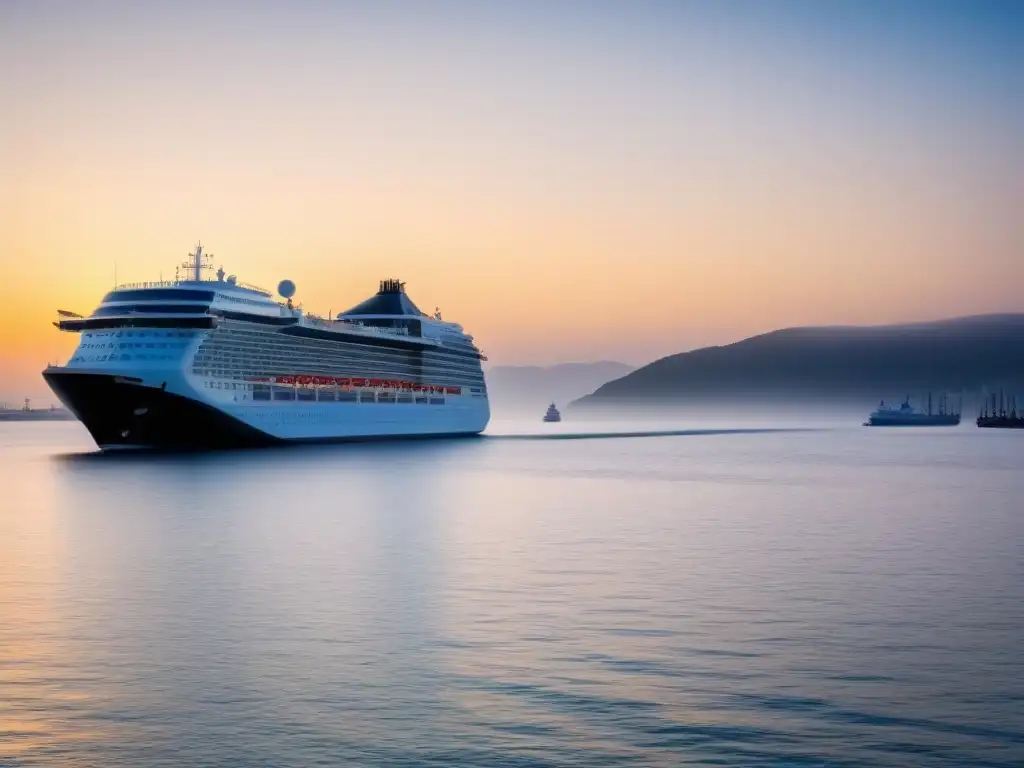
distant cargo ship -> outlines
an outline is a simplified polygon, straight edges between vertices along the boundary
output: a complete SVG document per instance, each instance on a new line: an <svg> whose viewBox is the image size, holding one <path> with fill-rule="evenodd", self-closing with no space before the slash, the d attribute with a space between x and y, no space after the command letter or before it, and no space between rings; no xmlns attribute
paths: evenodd
<svg viewBox="0 0 1024 768"><path fill-rule="evenodd" d="M902 404L897 408L886 406L885 401L881 402L878 409L871 414L864 426L954 426L959 425L961 419L960 408L951 409L946 395L940 395L937 411L933 411L931 393L928 397L927 409L923 411L911 405L909 397L905 398Z"/></svg>
<svg viewBox="0 0 1024 768"><path fill-rule="evenodd" d="M547 410L543 418L543 422L561 422L561 415L553 402Z"/></svg>
<svg viewBox="0 0 1024 768"><path fill-rule="evenodd" d="M985 398L983 408L976 423L979 428L1024 429L1024 413L1019 413L1016 406L1016 396L1005 398L1001 390L997 400L995 394Z"/></svg>
<svg viewBox="0 0 1024 768"><path fill-rule="evenodd" d="M45 409L31 409L30 400L26 399L23 407L19 409L9 409L0 405L0 421L49 421L74 420L74 416L68 409L52 407Z"/></svg>

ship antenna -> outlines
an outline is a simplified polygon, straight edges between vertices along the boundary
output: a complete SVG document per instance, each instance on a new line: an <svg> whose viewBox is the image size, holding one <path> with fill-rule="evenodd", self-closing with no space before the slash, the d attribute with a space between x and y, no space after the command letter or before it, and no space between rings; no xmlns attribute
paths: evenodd
<svg viewBox="0 0 1024 768"><path fill-rule="evenodd" d="M212 259L212 255L204 256L201 243L200 241L195 248L195 252L188 254L189 260L178 266L186 270L185 275L191 274L194 281L198 282L202 281L202 270L204 267L204 258L208 261Z"/></svg>

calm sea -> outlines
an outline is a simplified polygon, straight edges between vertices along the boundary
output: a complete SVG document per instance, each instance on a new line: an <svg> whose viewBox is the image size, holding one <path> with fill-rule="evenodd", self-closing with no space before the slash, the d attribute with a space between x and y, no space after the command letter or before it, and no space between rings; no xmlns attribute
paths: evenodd
<svg viewBox="0 0 1024 768"><path fill-rule="evenodd" d="M546 439L540 424L493 426L494 436L469 440L303 448L189 456L96 457L86 433L75 423L0 424L0 765L7 766L611 766L1024 766L1024 434L973 429L873 430L856 427L622 438ZM551 430L576 435L586 427L564 423Z"/></svg>

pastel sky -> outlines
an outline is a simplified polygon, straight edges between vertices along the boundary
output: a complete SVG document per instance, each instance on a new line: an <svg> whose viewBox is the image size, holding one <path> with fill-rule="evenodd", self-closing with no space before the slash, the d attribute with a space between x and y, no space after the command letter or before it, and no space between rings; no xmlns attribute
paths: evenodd
<svg viewBox="0 0 1024 768"><path fill-rule="evenodd" d="M381 277L400 276L419 305L463 323L495 364L617 359L638 364L674 352L797 324L874 323L1024 309L1024 2L740 2L178 2L6 0L0 14L0 397L46 394L38 373L48 361L66 359L77 339L50 326L57 307L88 313L112 282L168 278L198 238L239 279L269 286L291 277L307 310L338 311L372 293Z"/></svg>

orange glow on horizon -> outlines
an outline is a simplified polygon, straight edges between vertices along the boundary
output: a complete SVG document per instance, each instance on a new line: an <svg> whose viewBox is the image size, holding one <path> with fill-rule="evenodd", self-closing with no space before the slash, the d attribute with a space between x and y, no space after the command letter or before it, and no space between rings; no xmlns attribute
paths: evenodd
<svg viewBox="0 0 1024 768"><path fill-rule="evenodd" d="M0 400L48 393L38 374L48 361L67 359L77 339L51 327L57 307L88 314L117 276L121 282L169 278L199 237L230 274L269 288L290 277L307 310L338 312L371 294L382 277L401 277L420 308L463 324L496 365L608 359L640 364L667 354L793 325L892 322L1021 309L1023 176L1010 102L983 98L949 79L959 71L927 71L901 40L889 52L903 69L873 70L849 52L822 57L819 46L787 28L751 31L764 50L737 48L714 24L626 29L614 51L567 17L564 36L529 35L483 13L472 34L457 24L425 35L412 21L326 9L245 11L247 35L234 34L239 16L226 9L188 12L189 35L232 42L226 56L215 46L181 49L181 20L143 9L114 18L83 8L58 17L28 6L0 27L0 66L26 73L7 93L12 119L0 126L0 259ZM919 82L942 83L940 101Z"/></svg>

